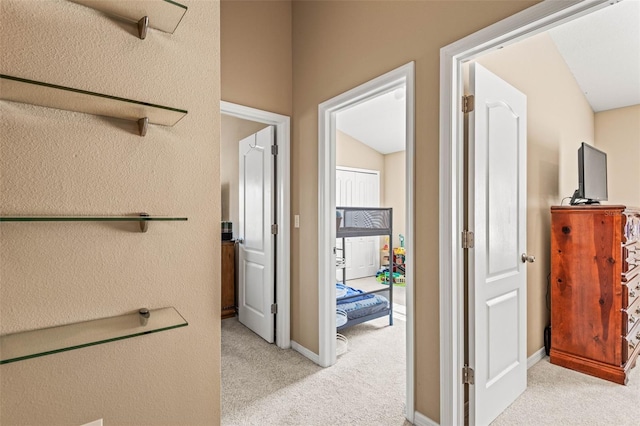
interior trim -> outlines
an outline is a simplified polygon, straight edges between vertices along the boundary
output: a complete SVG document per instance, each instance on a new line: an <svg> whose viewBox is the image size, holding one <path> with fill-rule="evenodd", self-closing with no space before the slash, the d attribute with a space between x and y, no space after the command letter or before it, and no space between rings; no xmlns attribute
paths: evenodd
<svg viewBox="0 0 640 426"><path fill-rule="evenodd" d="M417 426L439 426L439 424L433 421L429 418L423 414L416 411L414 415L414 419L415 419L413 424Z"/></svg>
<svg viewBox="0 0 640 426"><path fill-rule="evenodd" d="M545 348L543 347L527 358L527 369L529 369L546 357Z"/></svg>
<svg viewBox="0 0 640 426"><path fill-rule="evenodd" d="M414 241L414 141L415 63L411 62L320 104L318 110L319 133L318 138L318 234L319 342L319 366L328 367L336 363L335 314L336 305L335 286L326 285L335 280L335 255L333 251L336 237L335 222L335 138L336 128L335 117L339 111L386 92L404 84L406 88L406 190L405 194L406 216L405 262L407 323L406 330L406 418L413 423L415 398L414 355L414 263L413 259Z"/></svg>
<svg viewBox="0 0 640 426"><path fill-rule="evenodd" d="M292 340L291 341L291 348L307 358L313 362L317 364L319 364L319 359L318 355L313 352L305 347L296 342Z"/></svg>

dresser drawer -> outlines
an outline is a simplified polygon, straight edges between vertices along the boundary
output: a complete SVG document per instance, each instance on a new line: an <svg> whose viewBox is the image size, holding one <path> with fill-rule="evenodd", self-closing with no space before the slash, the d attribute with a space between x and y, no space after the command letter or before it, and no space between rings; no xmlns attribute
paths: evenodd
<svg viewBox="0 0 640 426"><path fill-rule="evenodd" d="M640 321L640 297L636 297L634 301L625 309L622 310L622 335L627 335L630 330Z"/></svg>
<svg viewBox="0 0 640 426"><path fill-rule="evenodd" d="M637 350L640 345L640 323L637 321L635 325L632 329L627 336L623 337L622 360L624 364L633 353Z"/></svg>
<svg viewBox="0 0 640 426"><path fill-rule="evenodd" d="M627 242L639 241L640 237L640 215L636 212L625 212L626 219L623 231L624 239Z"/></svg>
<svg viewBox="0 0 640 426"><path fill-rule="evenodd" d="M623 277L622 288L622 308L624 309L634 304L636 300L640 294L640 275L636 275L626 283Z"/></svg>
<svg viewBox="0 0 640 426"><path fill-rule="evenodd" d="M623 260L622 267L622 273L625 275L635 270L640 264L640 251L636 243L630 245L622 247L622 256Z"/></svg>

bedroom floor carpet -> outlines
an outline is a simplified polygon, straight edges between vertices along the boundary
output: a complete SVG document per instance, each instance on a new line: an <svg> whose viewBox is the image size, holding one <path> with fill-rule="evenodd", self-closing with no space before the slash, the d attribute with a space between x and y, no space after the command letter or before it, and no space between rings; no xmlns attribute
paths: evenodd
<svg viewBox="0 0 640 426"><path fill-rule="evenodd" d="M269 344L239 323L237 318L222 320L222 411L221 422L223 426L244 425L364 425L409 426L404 417L405 394L405 323L397 319L390 328L387 318L382 318L346 329L341 333L349 339L349 351L340 357L335 365L328 368L321 368L294 350L284 350Z"/></svg>
<svg viewBox="0 0 640 426"><path fill-rule="evenodd" d="M522 425L527 426L555 425L576 426L600 426L605 425L628 426L640 424L640 363L633 369L627 386L616 384L551 364L547 356L528 370L528 386L524 393L493 422L492 426Z"/></svg>

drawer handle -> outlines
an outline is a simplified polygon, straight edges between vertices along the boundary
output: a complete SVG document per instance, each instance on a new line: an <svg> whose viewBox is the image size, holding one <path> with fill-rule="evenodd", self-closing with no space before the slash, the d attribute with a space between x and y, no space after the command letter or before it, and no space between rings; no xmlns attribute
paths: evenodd
<svg viewBox="0 0 640 426"><path fill-rule="evenodd" d="M631 298L635 298L636 296L636 294L634 290L630 290L632 291L629 291L629 297Z"/></svg>
<svg viewBox="0 0 640 426"><path fill-rule="evenodd" d="M636 307L635 313L640 315L640 305L637 309Z"/></svg>
<svg viewBox="0 0 640 426"><path fill-rule="evenodd" d="M636 322L636 318L632 316L629 316L629 324L630 322L632 324Z"/></svg>

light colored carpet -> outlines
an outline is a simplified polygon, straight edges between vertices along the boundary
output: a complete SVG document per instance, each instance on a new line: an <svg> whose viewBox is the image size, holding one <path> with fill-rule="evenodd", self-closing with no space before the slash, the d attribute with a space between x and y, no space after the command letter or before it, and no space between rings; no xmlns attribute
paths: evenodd
<svg viewBox="0 0 640 426"><path fill-rule="evenodd" d="M405 426L410 424L404 420L405 396L405 322L397 321L389 328L386 317L344 330L350 344L349 352L340 357L337 364L329 368L321 368L293 350L282 350L265 342L233 318L222 321L222 415L221 422L222 426L269 425L364 425ZM528 370L528 389L493 422L491 426L532 425L593 426L610 425L623 426L640 425L640 363L633 371L626 387L550 364L546 357Z"/></svg>
<svg viewBox="0 0 640 426"><path fill-rule="evenodd" d="M225 426L240 425L364 425L405 426L410 424L404 418L405 396L405 322L396 320L391 328L386 317L349 328L342 332L349 340L349 351L340 357L333 367L321 368L295 351L278 349L275 345L270 345L232 318L222 321L222 413L221 424Z"/></svg>
<svg viewBox="0 0 640 426"><path fill-rule="evenodd" d="M561 425L565 426L640 425L640 364L633 369L627 386L619 385L552 364L547 357L528 370L528 386L524 393L493 422L491 426L518 425Z"/></svg>

